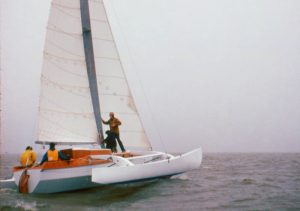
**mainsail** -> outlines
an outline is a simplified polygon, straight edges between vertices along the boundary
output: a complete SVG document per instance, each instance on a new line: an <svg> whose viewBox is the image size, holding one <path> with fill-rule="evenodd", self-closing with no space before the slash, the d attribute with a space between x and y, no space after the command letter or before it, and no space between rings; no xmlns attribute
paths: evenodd
<svg viewBox="0 0 300 211"><path fill-rule="evenodd" d="M78 143L96 143L98 138L98 133L93 110L85 59L82 31L80 3L80 0L53 0L51 6L44 51L44 62L42 71L39 116L38 142L52 142L69 144ZM109 112L114 112L118 118L122 121L121 129L121 138L126 148L150 149L150 145L142 125L129 88L110 27L102 0L89 0L89 8L95 64L96 68L98 91L102 118L107 119Z"/></svg>

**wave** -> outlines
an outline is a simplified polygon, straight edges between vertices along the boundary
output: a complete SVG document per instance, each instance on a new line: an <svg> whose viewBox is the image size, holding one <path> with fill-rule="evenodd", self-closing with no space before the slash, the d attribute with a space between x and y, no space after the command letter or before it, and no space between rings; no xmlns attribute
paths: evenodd
<svg viewBox="0 0 300 211"><path fill-rule="evenodd" d="M13 204L11 203L0 206L0 210L17 210L15 209L19 210L34 211L40 210L41 206L38 206L36 202L35 201L33 202L26 202L22 200L15 200Z"/></svg>
<svg viewBox="0 0 300 211"><path fill-rule="evenodd" d="M255 182L255 180L248 178L246 178L242 180L242 184L247 185L254 184Z"/></svg>
<svg viewBox="0 0 300 211"><path fill-rule="evenodd" d="M203 169L213 169L213 167L211 166L202 166Z"/></svg>
<svg viewBox="0 0 300 211"><path fill-rule="evenodd" d="M183 173L183 174L174 175L169 178L171 179L186 180L190 180L190 179L187 174Z"/></svg>
<svg viewBox="0 0 300 211"><path fill-rule="evenodd" d="M7 193L11 193L16 192L16 189L6 188L0 188L0 193L2 194Z"/></svg>

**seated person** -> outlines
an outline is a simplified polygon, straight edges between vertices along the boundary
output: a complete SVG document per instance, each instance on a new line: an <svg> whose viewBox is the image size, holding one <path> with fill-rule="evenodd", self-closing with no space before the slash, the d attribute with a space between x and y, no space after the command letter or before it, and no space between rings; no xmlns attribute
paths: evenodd
<svg viewBox="0 0 300 211"><path fill-rule="evenodd" d="M33 150L31 146L27 146L26 150L21 154L20 158L20 162L23 168L24 167L31 167L36 161L36 154Z"/></svg>
<svg viewBox="0 0 300 211"><path fill-rule="evenodd" d="M106 149L111 149L112 152L116 153L117 151L116 147L117 145L115 138L115 136L112 132L108 130L108 131L105 132L107 136L104 140L104 142L106 145Z"/></svg>
<svg viewBox="0 0 300 211"><path fill-rule="evenodd" d="M55 149L55 145L54 143L50 143L50 145L49 149L44 155L41 162L40 163L41 166L44 162L49 161L57 161L58 159L65 160L70 160L70 158L66 155L62 153L62 152Z"/></svg>

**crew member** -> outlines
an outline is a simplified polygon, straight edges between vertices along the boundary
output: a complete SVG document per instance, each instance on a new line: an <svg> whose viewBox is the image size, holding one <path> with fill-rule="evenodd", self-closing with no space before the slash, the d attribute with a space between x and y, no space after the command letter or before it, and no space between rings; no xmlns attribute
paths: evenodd
<svg viewBox="0 0 300 211"><path fill-rule="evenodd" d="M123 153L124 152L126 151L121 140L120 139L119 127L121 124L120 120L115 117L113 112L111 112L109 113L110 119L107 121L106 121L102 119L103 124L105 124L109 125L110 129L110 132L114 135L116 140L117 140L120 147Z"/></svg>
<svg viewBox="0 0 300 211"><path fill-rule="evenodd" d="M54 143L50 143L50 145L49 149L44 155L40 164L41 166L44 162L49 161L57 161L58 159L65 160L70 160L70 158L66 155L60 151L59 151L55 149L55 145Z"/></svg>
<svg viewBox="0 0 300 211"><path fill-rule="evenodd" d="M104 140L104 142L106 145L106 149L111 149L112 152L116 153L117 151L116 147L117 145L115 135L110 131L108 130L105 132L107 136Z"/></svg>
<svg viewBox="0 0 300 211"><path fill-rule="evenodd" d="M27 146L25 151L21 154L20 158L20 162L23 168L24 167L31 167L36 161L36 154L33 150L31 146Z"/></svg>

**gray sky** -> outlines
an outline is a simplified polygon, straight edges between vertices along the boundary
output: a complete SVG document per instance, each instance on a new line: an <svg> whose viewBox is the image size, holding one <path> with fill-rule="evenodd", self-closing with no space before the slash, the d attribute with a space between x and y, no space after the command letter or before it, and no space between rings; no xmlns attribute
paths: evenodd
<svg viewBox="0 0 300 211"><path fill-rule="evenodd" d="M300 151L300 24L300 1L296 0L164 0L111 0L106 3L114 34L132 87L148 133L156 150L185 151L201 146L205 152L256 151L270 152L275 151ZM50 1L30 0L1 0L1 50L2 88L2 151L20 151L29 143L34 143L39 83L44 35ZM141 93L147 97L141 98Z"/></svg>

